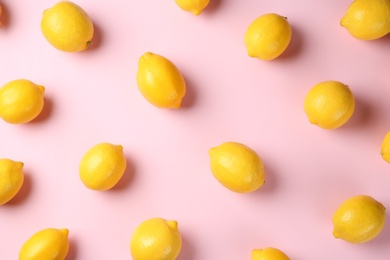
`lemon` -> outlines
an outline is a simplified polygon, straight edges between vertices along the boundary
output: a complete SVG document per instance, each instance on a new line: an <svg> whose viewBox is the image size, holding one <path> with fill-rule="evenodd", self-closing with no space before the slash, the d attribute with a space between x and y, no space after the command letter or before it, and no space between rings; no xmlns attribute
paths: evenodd
<svg viewBox="0 0 390 260"><path fill-rule="evenodd" d="M18 193L22 186L24 181L23 166L23 162L18 162L8 159L0 159L0 206L6 203L9 201Z"/></svg>
<svg viewBox="0 0 390 260"><path fill-rule="evenodd" d="M254 249L252 252L252 260L290 260L290 258L284 253L278 249L270 247L262 249Z"/></svg>
<svg viewBox="0 0 390 260"><path fill-rule="evenodd" d="M249 26L245 34L244 40L247 51L249 56L252 57L258 58L262 60L272 60L276 58L282 54L287 48L290 42L292 34L292 30L287 18L274 13L270 13L261 16L254 20Z"/></svg>
<svg viewBox="0 0 390 260"><path fill-rule="evenodd" d="M382 230L384 228L386 215L386 209L382 204L371 197L366 195L359 195L350 198L343 202L336 210L332 218L334 228L333 231L334 238L340 238L351 243L365 243L375 238Z"/></svg>
<svg viewBox="0 0 390 260"><path fill-rule="evenodd" d="M186 92L186 84L182 75L175 65L168 59L160 55L148 52L140 57L138 64L138 69L136 78L139 90L146 100L150 102L153 105L160 108L180 108L182 100Z"/></svg>
<svg viewBox="0 0 390 260"><path fill-rule="evenodd" d="M390 32L390 0L354 0L350 5L347 10L347 11L340 21L340 25L346 28L350 34L354 37L358 39L367 40L372 40L380 38L384 36Z"/></svg>
<svg viewBox="0 0 390 260"><path fill-rule="evenodd" d="M176 3L182 10L193 13L195 15L199 15L208 5L210 1L211 0L175 0Z"/></svg>
<svg viewBox="0 0 390 260"><path fill-rule="evenodd" d="M162 218L152 218L145 221L138 226L133 233L130 240L130 250L133 260L172 260L176 259L180 252L182 244L182 240L177 221L171 220L166 220Z"/></svg>
<svg viewBox="0 0 390 260"><path fill-rule="evenodd" d="M108 143L99 143L88 150L82 158L79 167L79 174L82 181L87 188L101 191L110 189L116 185L122 177L126 168L126 159L123 152L123 147L120 145L115 145Z"/></svg>
<svg viewBox="0 0 390 260"><path fill-rule="evenodd" d="M390 130L385 136L382 142L381 151L382 158L387 162L390 163Z"/></svg>
<svg viewBox="0 0 390 260"><path fill-rule="evenodd" d="M349 87L341 82L335 81L326 81L319 83L310 89L305 98L304 103L304 109L311 124L315 124L324 129L334 129L339 127L346 123L353 114L355 106L355 100Z"/></svg>
<svg viewBox="0 0 390 260"><path fill-rule="evenodd" d="M264 183L265 176L263 163L261 159L257 154L257 153L247 146L236 142L226 142L209 150L210 162L211 171L213 175L223 186L232 191L240 193L246 193L254 191L261 187Z"/></svg>
<svg viewBox="0 0 390 260"><path fill-rule="evenodd" d="M69 52L76 52L85 50L92 42L94 30L93 24L87 13L79 6L69 1L61 1L43 12L43 16L41 22L41 30L44 36L49 43L56 48L62 51Z"/></svg>
<svg viewBox="0 0 390 260"><path fill-rule="evenodd" d="M12 80L14 81L9 82L0 88L0 117L5 121L9 123L15 124L19 124L26 123L32 120L38 116L41 112L43 108L44 104L44 95L45 87L37 85L30 81L25 79Z"/></svg>
<svg viewBox="0 0 390 260"><path fill-rule="evenodd" d="M69 247L68 235L69 231L66 229L47 228L36 233L30 238L25 242L21 248L19 255L19 260L64 260L68 253Z"/></svg>

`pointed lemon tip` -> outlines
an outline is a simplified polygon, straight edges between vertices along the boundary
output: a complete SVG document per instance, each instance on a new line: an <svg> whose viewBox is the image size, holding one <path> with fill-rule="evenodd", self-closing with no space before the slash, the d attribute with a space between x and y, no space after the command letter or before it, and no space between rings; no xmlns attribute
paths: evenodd
<svg viewBox="0 0 390 260"><path fill-rule="evenodd" d="M167 220L167 224L172 230L177 231L178 229L178 222L174 220L169 220L168 222Z"/></svg>
<svg viewBox="0 0 390 260"><path fill-rule="evenodd" d="M260 255L263 250L264 249L256 249L252 250L252 260L256 260L259 259Z"/></svg>
<svg viewBox="0 0 390 260"><path fill-rule="evenodd" d="M119 151L123 152L123 146L121 145L116 145L116 147Z"/></svg>
<svg viewBox="0 0 390 260"><path fill-rule="evenodd" d="M344 17L340 19L340 26L345 27L346 27L346 18Z"/></svg>
<svg viewBox="0 0 390 260"><path fill-rule="evenodd" d="M60 228L60 232L66 237L68 237L69 233L69 230L65 228L61 229Z"/></svg>
<svg viewBox="0 0 390 260"><path fill-rule="evenodd" d="M40 85L38 85L38 88L42 94L43 93L45 92L45 87Z"/></svg>
<svg viewBox="0 0 390 260"><path fill-rule="evenodd" d="M202 10L194 10L190 12L196 16L199 16L201 14Z"/></svg>
<svg viewBox="0 0 390 260"><path fill-rule="evenodd" d="M217 148L215 147L213 147L209 149L208 152L209 156L212 157L213 157Z"/></svg>
<svg viewBox="0 0 390 260"><path fill-rule="evenodd" d="M24 163L22 162L15 162L16 167L17 167L21 169L24 167Z"/></svg>
<svg viewBox="0 0 390 260"><path fill-rule="evenodd" d="M171 108L176 109L180 108L182 103L182 99L178 99L180 100L176 100L178 101L176 102L171 105Z"/></svg>

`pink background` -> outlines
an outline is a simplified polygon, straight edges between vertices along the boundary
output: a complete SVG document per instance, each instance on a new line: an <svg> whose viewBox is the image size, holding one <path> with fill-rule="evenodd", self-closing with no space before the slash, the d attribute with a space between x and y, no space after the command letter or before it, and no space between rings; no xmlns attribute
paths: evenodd
<svg viewBox="0 0 390 260"><path fill-rule="evenodd" d="M28 1L16 0L2 0L5 26L0 27L0 85L19 78L26 78L46 87L46 103L43 113L33 122L23 125L13 125L0 121L0 157L24 162L26 179L21 191L10 203L0 207L0 260L17 259L20 247L32 234L46 227L69 228L71 245L67 260L130 260L129 238L138 224L152 216L178 220L184 243L178 260L217 260L250 259L252 249L271 246L279 248L295 260L365 259L386 260L390 257L390 222L376 239L366 244L354 245L333 238L331 216L340 203L352 195L364 194L372 196L390 209L390 166L379 155L382 138L390 128L390 89L389 66L390 37L368 42L355 39L338 24L351 1L266 0L212 0L208 8L198 17L179 9L173 0L111 1L75 0L92 17L96 30L93 47L82 53L65 53L55 49L47 43L39 30L42 11L58 2L53 0ZM226 141L241 142L253 148L263 159L267 176L265 186L252 194L236 194L222 187L213 177L209 169L208 149ZM152 106L139 93L135 80L138 58L149 50L171 59L182 72L188 85L188 93L180 110L162 110ZM317 83L329 79L342 81L350 86L357 100L355 113L346 125L332 132L310 125L303 110L303 100L308 90ZM92 191L83 186L78 175L78 165L81 157L91 146L101 142L122 144L130 166L118 186L107 192ZM292 41L286 52L276 60L269 62L248 58L242 38L247 27L255 18L271 11L287 17L293 29Z"/></svg>

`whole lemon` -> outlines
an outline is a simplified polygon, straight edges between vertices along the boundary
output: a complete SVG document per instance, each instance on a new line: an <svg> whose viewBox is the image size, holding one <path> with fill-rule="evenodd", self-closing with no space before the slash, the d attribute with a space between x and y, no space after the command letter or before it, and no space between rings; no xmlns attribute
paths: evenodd
<svg viewBox="0 0 390 260"><path fill-rule="evenodd" d="M66 229L46 228L36 233L25 242L21 248L19 255L19 260L64 260L68 254L69 246L68 235L69 231Z"/></svg>
<svg viewBox="0 0 390 260"><path fill-rule="evenodd" d="M193 13L195 15L199 15L208 5L210 1L211 0L175 0L176 3L182 10Z"/></svg>
<svg viewBox="0 0 390 260"><path fill-rule="evenodd" d="M18 193L22 186L24 181L23 166L23 162L18 162L8 159L0 159L0 206L6 203L9 201Z"/></svg>
<svg viewBox="0 0 390 260"><path fill-rule="evenodd" d="M348 242L357 244L367 242L375 238L382 230L384 228L386 215L386 209L382 204L371 197L366 195L359 195L350 198L343 202L336 210L332 218L334 228L333 231L334 238L340 238Z"/></svg>
<svg viewBox="0 0 390 260"><path fill-rule="evenodd" d="M44 94L45 88L30 81L25 79L12 80L14 81L9 82L0 88L0 117L5 121L9 123L16 124L21 124L26 123L32 120L38 116L41 112L43 108L44 104Z"/></svg>
<svg viewBox="0 0 390 260"><path fill-rule="evenodd" d="M182 240L177 221L171 220L166 220L162 218L152 218L143 222L136 228L131 237L130 244L130 250L133 260L175 260L180 252L182 244Z"/></svg>
<svg viewBox="0 0 390 260"><path fill-rule="evenodd" d="M210 162L211 171L213 175L223 186L232 191L240 193L246 193L254 191L261 187L264 183L265 176L263 163L261 159L257 154L257 153L247 146L236 142L226 142L209 150Z"/></svg>
<svg viewBox="0 0 390 260"><path fill-rule="evenodd" d="M62 51L69 52L76 52L85 50L92 42L94 31L93 23L87 13L79 6L69 1L61 1L43 12L43 16L41 22L41 30L44 36L49 43L56 48Z"/></svg>
<svg viewBox="0 0 390 260"><path fill-rule="evenodd" d="M138 69L136 78L139 90L146 100L150 102L153 105L160 108L178 108L181 106L182 100L186 93L186 84L182 75L175 65L168 59L160 55L149 52L147 52L140 57L138 64Z"/></svg>
<svg viewBox="0 0 390 260"><path fill-rule="evenodd" d="M249 56L252 57L258 58L262 60L272 60L276 58L282 54L287 48L291 40L292 30L287 18L274 13L270 13L261 16L254 20L249 26L245 34L244 40L247 51Z"/></svg>
<svg viewBox="0 0 390 260"><path fill-rule="evenodd" d="M254 249L252 252L252 260L290 260L290 259L285 253L278 249L271 247L267 247L269 248L259 249Z"/></svg>
<svg viewBox="0 0 390 260"><path fill-rule="evenodd" d="M304 103L304 109L311 124L315 124L324 129L334 129L339 127L346 123L353 114L355 106L355 100L349 87L341 82L335 81L326 81L319 83L310 89L305 98Z"/></svg>
<svg viewBox="0 0 390 260"><path fill-rule="evenodd" d="M386 162L390 163L390 130L385 136L382 142L381 149L381 153L382 157Z"/></svg>
<svg viewBox="0 0 390 260"><path fill-rule="evenodd" d="M85 186L90 189L102 191L110 189L116 185L122 177L126 169L126 159L123 152L123 147L120 145L115 145L108 143L99 143L88 150L82 158L79 167L79 174L82 181Z"/></svg>
<svg viewBox="0 0 390 260"><path fill-rule="evenodd" d="M347 11L340 21L340 25L346 28L350 34L354 37L358 39L367 40L372 40L380 38L384 36L390 32L390 0L354 0L350 5Z"/></svg>

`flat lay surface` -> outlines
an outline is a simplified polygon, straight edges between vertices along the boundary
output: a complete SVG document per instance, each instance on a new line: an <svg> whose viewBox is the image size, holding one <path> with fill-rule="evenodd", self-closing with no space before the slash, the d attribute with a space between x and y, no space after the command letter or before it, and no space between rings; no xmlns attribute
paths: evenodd
<svg viewBox="0 0 390 260"><path fill-rule="evenodd" d="M13 79L27 79L45 87L45 103L42 113L30 123L15 125L0 120L0 158L7 158L24 163L25 180L20 192L7 204L0 206L0 259L8 260L17 259L21 246L34 233L45 228L68 228L70 244L67 260L120 260L131 259L129 248L131 234L140 223L147 219L158 217L177 221L183 240L178 260L250 259L252 249L276 246L294 260L364 259L387 260L390 255L390 165L379 155L384 135L390 130L390 84L389 69L390 35L369 42L353 38L339 23L351 1L317 1L213 0L198 17L182 10L172 0L114 1L75 0L91 17L95 30L92 46L82 52L68 53L57 50L44 39L40 27L43 11L58 2L53 0L30 1L2 0L3 11L0 30L0 87ZM239 194L226 189L214 178L210 170L209 149L228 141L242 143L252 148L263 160L265 172L265 184L253 193ZM136 79L139 58L146 52L158 53L172 61L184 76L187 92L179 109L160 109L147 102L138 89ZM386 225L378 237L364 244L354 245L333 237L332 214L342 202L355 195L370 195L387 207ZM304 98L311 87L325 80L337 80L349 86L356 100L356 108L350 120L338 129L326 130L309 123L304 110ZM121 145L127 161L127 169L118 184L109 191L96 191L85 188L78 174L80 159L92 146L102 142ZM290 44L281 56L271 61L262 61L248 56L244 43L245 30L253 20L266 13L276 13L287 18L293 31Z"/></svg>

